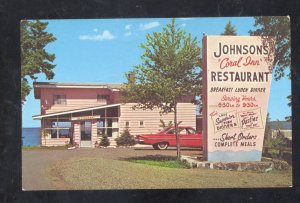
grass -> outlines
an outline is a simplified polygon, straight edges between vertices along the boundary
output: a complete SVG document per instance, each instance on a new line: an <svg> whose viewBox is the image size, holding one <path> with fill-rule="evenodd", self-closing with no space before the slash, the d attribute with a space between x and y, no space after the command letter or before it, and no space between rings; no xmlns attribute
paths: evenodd
<svg viewBox="0 0 300 203"><path fill-rule="evenodd" d="M287 187L292 185L292 177L291 170L287 171L277 171L274 173L259 173L218 170L206 169L202 168L186 170L177 164L175 160L163 161L137 159L125 162L118 160L112 160L100 158L74 157L73 158L59 162L52 167L49 174L54 185L60 189L148 189L160 189L183 188L236 188L269 187ZM174 168L174 162L176 167L180 167L182 169ZM176 180L176 183L169 180Z"/></svg>
<svg viewBox="0 0 300 203"><path fill-rule="evenodd" d="M25 150L64 150L68 148L68 146L50 146L52 147L48 146L49 147L43 146L22 146L22 149Z"/></svg>
<svg viewBox="0 0 300 203"><path fill-rule="evenodd" d="M164 161L150 160L132 160L132 162L142 164L153 166L163 167L170 168L188 168L187 166L177 161L171 160Z"/></svg>

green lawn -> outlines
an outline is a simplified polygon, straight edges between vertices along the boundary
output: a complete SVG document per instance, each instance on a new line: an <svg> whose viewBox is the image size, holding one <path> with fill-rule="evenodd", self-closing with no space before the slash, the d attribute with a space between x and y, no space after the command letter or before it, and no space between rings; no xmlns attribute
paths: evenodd
<svg viewBox="0 0 300 203"><path fill-rule="evenodd" d="M177 161L171 160L165 161L149 160L132 160L132 162L142 164L146 164L146 165L162 167L171 168L187 168L189 167Z"/></svg>
<svg viewBox="0 0 300 203"><path fill-rule="evenodd" d="M22 150L64 150L68 148L68 146L54 146L56 147L52 146L54 147L39 146L22 146Z"/></svg>

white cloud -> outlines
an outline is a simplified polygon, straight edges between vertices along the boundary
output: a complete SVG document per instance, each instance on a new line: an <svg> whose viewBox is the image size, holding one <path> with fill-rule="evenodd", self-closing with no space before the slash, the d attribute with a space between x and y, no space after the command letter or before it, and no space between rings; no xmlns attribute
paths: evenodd
<svg viewBox="0 0 300 203"><path fill-rule="evenodd" d="M96 28L94 28L93 31L96 32L99 30Z"/></svg>
<svg viewBox="0 0 300 203"><path fill-rule="evenodd" d="M140 24L140 30L145 30L150 29L155 27L160 26L160 23L156 21L153 22L145 24Z"/></svg>
<svg viewBox="0 0 300 203"><path fill-rule="evenodd" d="M132 32L127 32L123 35L127 37L133 34L132 33Z"/></svg>
<svg viewBox="0 0 300 203"><path fill-rule="evenodd" d="M179 19L184 21L191 20L193 19L191 18L179 18Z"/></svg>
<svg viewBox="0 0 300 203"><path fill-rule="evenodd" d="M125 29L128 30L130 30L132 26L132 24L127 24L129 25L125 25Z"/></svg>
<svg viewBox="0 0 300 203"><path fill-rule="evenodd" d="M107 40L111 40L115 38L116 37L109 32L111 31L105 30L101 33L103 34L93 35L80 35L79 38L81 40L87 40L98 41Z"/></svg>
<svg viewBox="0 0 300 203"><path fill-rule="evenodd" d="M181 24L182 27L185 27L186 25L186 23Z"/></svg>

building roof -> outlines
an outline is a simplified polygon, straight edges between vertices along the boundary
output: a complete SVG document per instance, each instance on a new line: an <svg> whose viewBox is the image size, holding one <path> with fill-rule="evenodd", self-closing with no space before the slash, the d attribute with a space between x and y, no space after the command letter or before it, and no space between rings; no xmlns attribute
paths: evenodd
<svg viewBox="0 0 300 203"><path fill-rule="evenodd" d="M123 84L113 83L69 83L51 82L35 82L33 83L34 91L34 95L36 99L39 99L40 97L40 89L43 88L104 88L111 89L112 91L116 90L120 90L124 85Z"/></svg>
<svg viewBox="0 0 300 203"><path fill-rule="evenodd" d="M272 121L270 122L272 129L273 130L277 130L278 124L280 128L282 130L286 129L287 130L291 130L292 128L292 123L289 121Z"/></svg>
<svg viewBox="0 0 300 203"><path fill-rule="evenodd" d="M52 113L40 115L36 115L32 117L35 120L37 120L48 117L56 116L69 114L81 112L94 110L98 109L102 109L111 107L120 106L120 104L112 104L108 105L104 105L92 107L83 108L79 109L75 109L64 111L63 111Z"/></svg>

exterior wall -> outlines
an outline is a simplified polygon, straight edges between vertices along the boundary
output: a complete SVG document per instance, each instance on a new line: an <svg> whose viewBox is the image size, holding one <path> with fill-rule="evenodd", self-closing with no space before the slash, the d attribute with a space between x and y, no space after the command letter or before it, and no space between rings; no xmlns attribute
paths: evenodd
<svg viewBox="0 0 300 203"><path fill-rule="evenodd" d="M91 138L92 144L92 148L96 147L95 146L96 140L99 144L99 140L97 134L97 120L92 120L92 133Z"/></svg>
<svg viewBox="0 0 300 203"><path fill-rule="evenodd" d="M110 89L101 89L97 88L93 89L67 88L43 88L41 92L41 114L45 114L63 111L88 107L90 107L109 104L108 103L111 101L104 102L106 101L97 101L97 95L111 95L112 93ZM55 95L66 95L66 104L55 104L54 106L53 96Z"/></svg>
<svg viewBox="0 0 300 203"><path fill-rule="evenodd" d="M64 146L68 144L70 140L70 138L52 138L51 140L51 135L49 139L49 137L45 138L41 137L42 146Z"/></svg>
<svg viewBox="0 0 300 203"><path fill-rule="evenodd" d="M74 140L79 146L80 148L80 121L74 121L74 128L73 132Z"/></svg>
<svg viewBox="0 0 300 203"><path fill-rule="evenodd" d="M125 128L126 121L130 122L129 130L130 128L130 133L134 135L141 134L151 133L155 133L162 129L160 120L161 118L166 124L171 120L173 124L174 117L174 113L168 113L170 114L160 116L158 109L150 110L144 110L138 109L134 110L131 108L135 103L130 103L126 104L122 104L120 107L119 129L119 133L122 133ZM178 110L177 108L178 113L177 118L178 116L178 122L181 121L183 122L179 125L190 126L196 129L196 105L189 103L178 103ZM140 121L144 121L144 127L139 126Z"/></svg>

